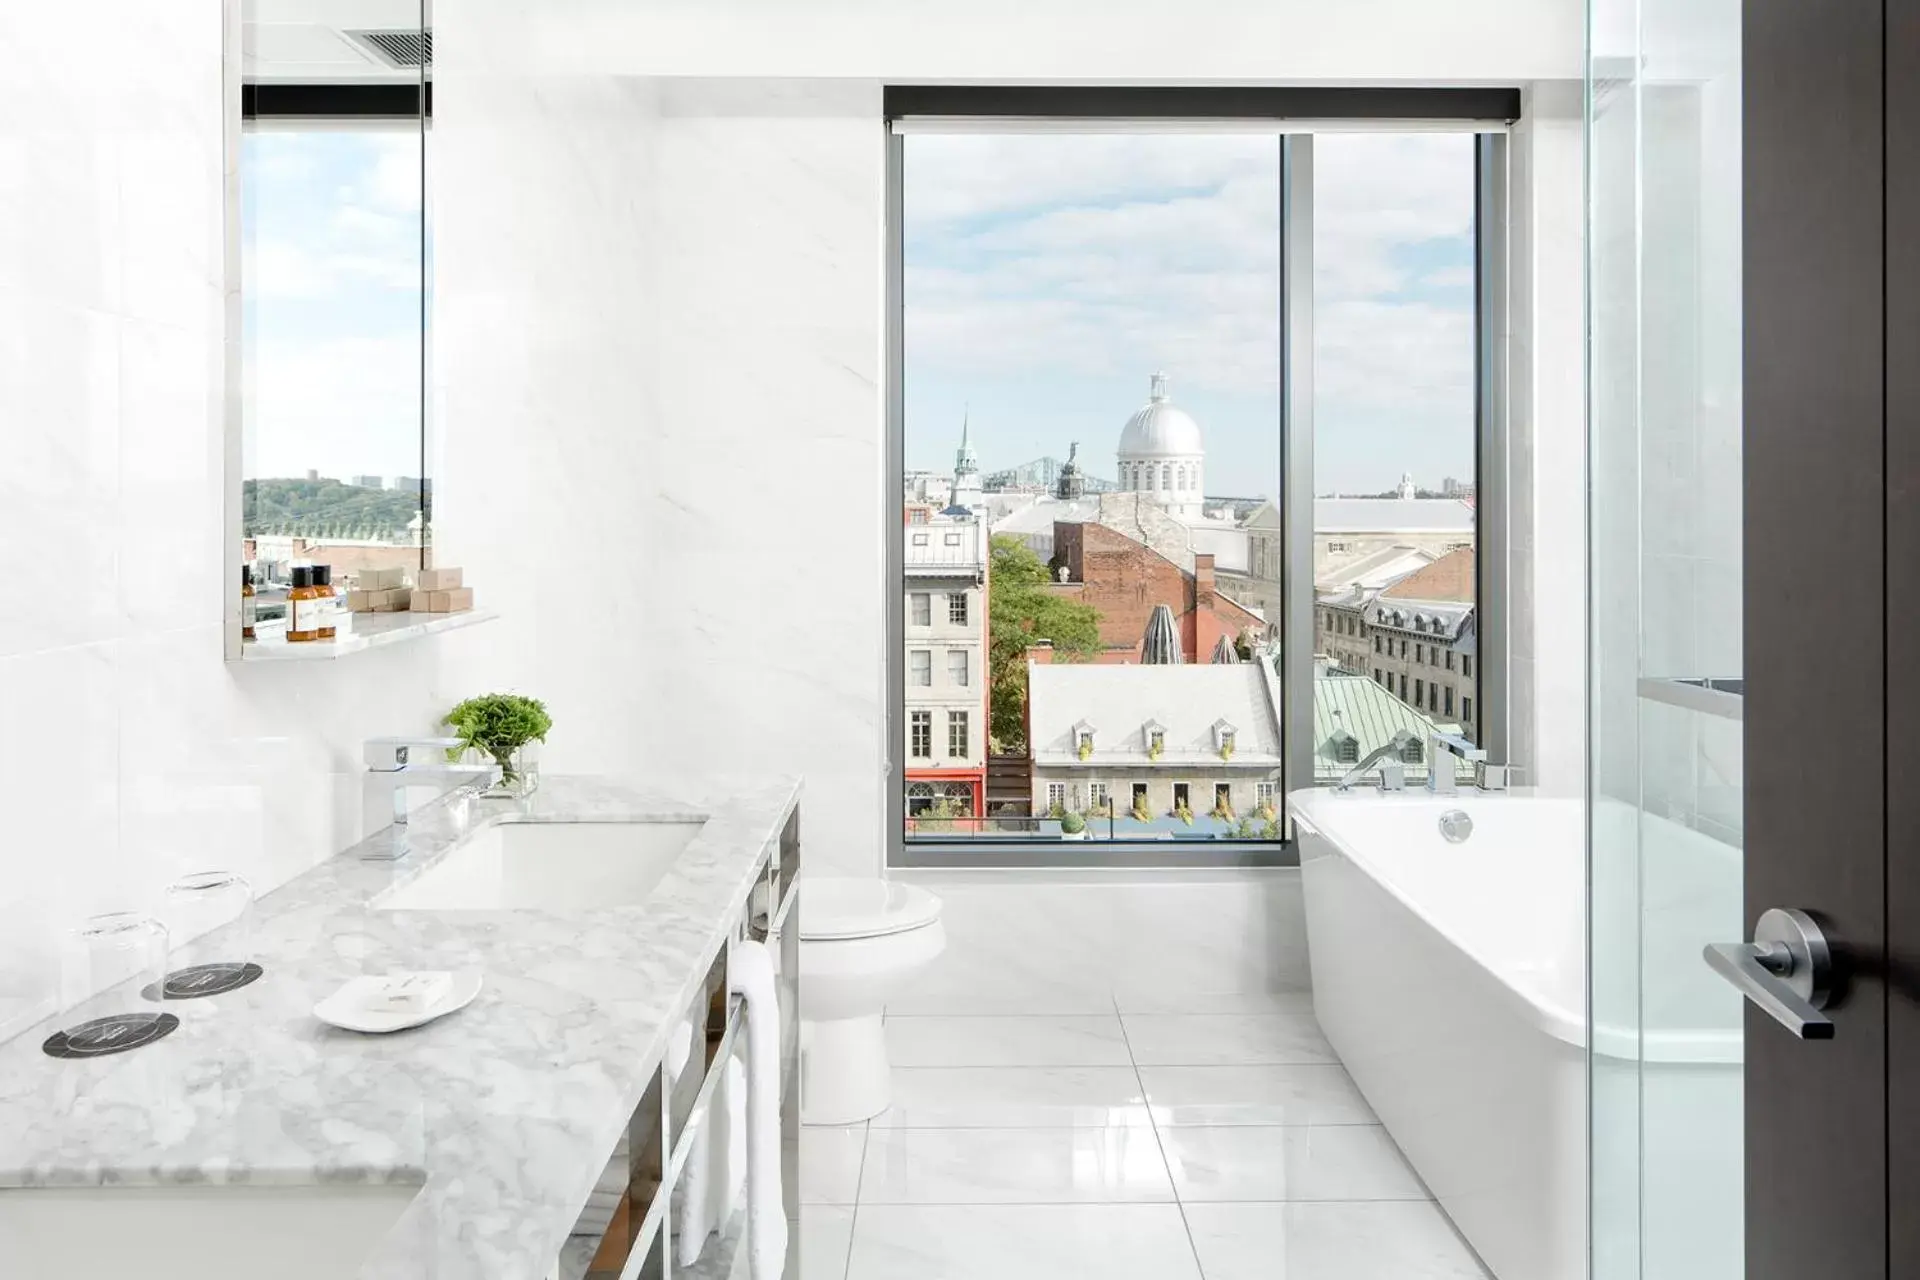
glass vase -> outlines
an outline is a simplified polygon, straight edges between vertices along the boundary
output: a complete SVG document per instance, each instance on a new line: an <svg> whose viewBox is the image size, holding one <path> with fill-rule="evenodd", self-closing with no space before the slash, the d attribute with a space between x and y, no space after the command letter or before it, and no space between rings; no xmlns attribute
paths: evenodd
<svg viewBox="0 0 1920 1280"><path fill-rule="evenodd" d="M525 798L538 789L540 768L540 742L525 743L505 756L493 755L489 758L500 768L499 778L481 794L486 798Z"/></svg>

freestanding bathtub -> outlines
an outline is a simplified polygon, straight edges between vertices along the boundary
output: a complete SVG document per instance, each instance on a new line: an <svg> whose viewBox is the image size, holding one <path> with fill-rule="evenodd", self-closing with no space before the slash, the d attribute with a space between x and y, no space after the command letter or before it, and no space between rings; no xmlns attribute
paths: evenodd
<svg viewBox="0 0 1920 1280"><path fill-rule="evenodd" d="M1312 790L1290 796L1301 852L1315 1012L1349 1072L1417 1172L1498 1280L1584 1280L1589 1274L1587 942L1587 838L1582 801L1468 791L1456 796ZM1605 801L1596 813L1594 922L1602 933L1592 1081L1597 1092L1593 1276L1663 1277L1734 1280L1740 1276L1741 1119L1739 997L1698 959L1701 942L1740 936L1739 853L1688 829ZM1463 809L1474 822L1470 838L1451 844L1438 831L1441 813Z"/></svg>

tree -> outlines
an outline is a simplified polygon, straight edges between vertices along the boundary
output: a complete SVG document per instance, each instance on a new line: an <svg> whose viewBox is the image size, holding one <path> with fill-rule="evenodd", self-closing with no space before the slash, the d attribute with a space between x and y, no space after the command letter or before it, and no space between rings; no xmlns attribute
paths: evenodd
<svg viewBox="0 0 1920 1280"><path fill-rule="evenodd" d="M1023 754L1027 749L1025 715L1027 692L1026 649L1042 639L1052 644L1056 654L1070 661L1086 661L1100 650L1099 612L1090 606L1051 592L1047 565L1015 535L995 535L991 541L989 591L991 724L989 741L996 754Z"/></svg>

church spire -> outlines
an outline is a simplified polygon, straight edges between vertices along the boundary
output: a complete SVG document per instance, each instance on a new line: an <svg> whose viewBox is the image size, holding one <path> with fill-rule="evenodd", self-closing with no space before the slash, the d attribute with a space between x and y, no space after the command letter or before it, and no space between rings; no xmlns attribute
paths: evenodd
<svg viewBox="0 0 1920 1280"><path fill-rule="evenodd" d="M963 424L961 441L955 456L955 467L956 477L978 472L978 461L970 443L970 406L963 409Z"/></svg>

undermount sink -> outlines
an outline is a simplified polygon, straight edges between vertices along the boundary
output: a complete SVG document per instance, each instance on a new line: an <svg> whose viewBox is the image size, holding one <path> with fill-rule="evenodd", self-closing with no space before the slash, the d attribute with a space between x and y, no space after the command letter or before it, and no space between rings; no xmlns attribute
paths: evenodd
<svg viewBox="0 0 1920 1280"><path fill-rule="evenodd" d="M488 827L467 838L424 873L372 903L377 910L450 910L581 909L636 906L643 902L701 828L705 819L608 822L509 822Z"/></svg>
<svg viewBox="0 0 1920 1280"><path fill-rule="evenodd" d="M151 1280L351 1280L421 1190L416 1184L279 1186L207 1185L0 1189L0 1276L136 1276Z"/></svg>

